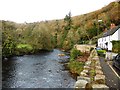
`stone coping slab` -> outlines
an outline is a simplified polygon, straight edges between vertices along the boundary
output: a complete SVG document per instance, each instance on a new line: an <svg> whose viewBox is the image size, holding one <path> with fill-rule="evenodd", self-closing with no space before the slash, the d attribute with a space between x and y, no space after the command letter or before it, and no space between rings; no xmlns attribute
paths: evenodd
<svg viewBox="0 0 120 90"><path fill-rule="evenodd" d="M96 68L95 69L103 70L102 69L100 65L98 65L94 67Z"/></svg>
<svg viewBox="0 0 120 90"><path fill-rule="evenodd" d="M105 84L105 75L99 75L99 74L94 77L95 82L96 82L100 84Z"/></svg>
<svg viewBox="0 0 120 90"><path fill-rule="evenodd" d="M75 84L74 88L85 88L87 83L89 82L85 80L78 80Z"/></svg>
<svg viewBox="0 0 120 90"><path fill-rule="evenodd" d="M97 74L103 75L103 71L98 69L94 71L96 71L96 75Z"/></svg>
<svg viewBox="0 0 120 90"><path fill-rule="evenodd" d="M92 86L92 90L109 90L109 87L107 85L103 84L93 84Z"/></svg>
<svg viewBox="0 0 120 90"><path fill-rule="evenodd" d="M77 80L85 80L89 82L90 84L90 77L79 76L78 75Z"/></svg>
<svg viewBox="0 0 120 90"><path fill-rule="evenodd" d="M88 77L88 75L84 72L82 71L80 74L80 76L83 76Z"/></svg>
<svg viewBox="0 0 120 90"><path fill-rule="evenodd" d="M83 68L88 70L89 68L90 70L90 66L84 66Z"/></svg>

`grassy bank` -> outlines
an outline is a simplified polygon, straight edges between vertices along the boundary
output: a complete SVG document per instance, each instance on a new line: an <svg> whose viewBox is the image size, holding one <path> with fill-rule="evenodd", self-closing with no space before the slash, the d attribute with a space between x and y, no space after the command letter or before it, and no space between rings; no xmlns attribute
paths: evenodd
<svg viewBox="0 0 120 90"><path fill-rule="evenodd" d="M27 44L18 44L16 47L16 52L15 50L17 56L18 55L25 54L32 53L33 49L33 47L31 45Z"/></svg>

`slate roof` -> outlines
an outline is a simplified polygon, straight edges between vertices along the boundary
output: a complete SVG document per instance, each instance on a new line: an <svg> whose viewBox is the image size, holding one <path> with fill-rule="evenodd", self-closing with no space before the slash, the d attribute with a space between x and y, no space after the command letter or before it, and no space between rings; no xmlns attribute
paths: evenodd
<svg viewBox="0 0 120 90"><path fill-rule="evenodd" d="M114 34L120 27L120 25L118 26L117 26L114 28L109 30L103 34L103 37L106 37Z"/></svg>

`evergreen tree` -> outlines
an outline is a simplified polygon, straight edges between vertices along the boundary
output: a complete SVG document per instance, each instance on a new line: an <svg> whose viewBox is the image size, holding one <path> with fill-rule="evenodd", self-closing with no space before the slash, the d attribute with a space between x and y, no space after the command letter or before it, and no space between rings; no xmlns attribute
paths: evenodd
<svg viewBox="0 0 120 90"><path fill-rule="evenodd" d="M70 30L72 25L71 12L69 12L68 15L65 16L64 21L66 24L64 29L66 30Z"/></svg>

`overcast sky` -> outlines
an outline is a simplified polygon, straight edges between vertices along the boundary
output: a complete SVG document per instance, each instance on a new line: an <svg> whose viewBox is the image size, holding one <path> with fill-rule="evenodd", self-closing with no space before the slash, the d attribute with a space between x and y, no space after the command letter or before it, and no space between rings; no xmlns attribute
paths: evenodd
<svg viewBox="0 0 120 90"><path fill-rule="evenodd" d="M84 14L92 11L97 10L101 8L106 5L115 0L0 0L0 20L8 20L13 21L18 23L22 23L26 21L27 22L34 22L44 20L61 19L65 17L65 15L69 13L70 10L73 16Z"/></svg>

